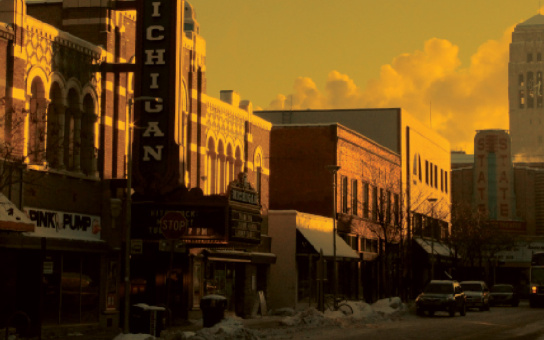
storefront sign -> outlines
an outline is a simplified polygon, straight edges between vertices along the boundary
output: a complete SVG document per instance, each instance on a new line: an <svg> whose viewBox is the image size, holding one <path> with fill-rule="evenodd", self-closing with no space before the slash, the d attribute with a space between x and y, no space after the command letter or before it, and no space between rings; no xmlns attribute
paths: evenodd
<svg viewBox="0 0 544 340"><path fill-rule="evenodd" d="M99 216L75 213L41 209L29 207L25 207L24 210L27 215L36 226L35 231L33 236L62 238L83 240L100 241L101 222Z"/></svg>
<svg viewBox="0 0 544 340"><path fill-rule="evenodd" d="M259 205L259 199L258 192L253 188L249 182L247 177L247 173L240 173L237 180L233 181L229 184L229 200L244 203L255 205Z"/></svg>
<svg viewBox="0 0 544 340"><path fill-rule="evenodd" d="M182 212L178 211L170 211L163 215L160 221L161 231L166 239L180 239L186 232L188 222L186 218ZM191 214L195 212L192 210Z"/></svg>
<svg viewBox="0 0 544 340"><path fill-rule="evenodd" d="M151 204L135 204L132 210L133 214L132 237L147 240L174 239L183 240L187 243L197 243L214 240L226 241L226 235L225 231L227 214L224 206L211 207L205 206L162 205L150 203Z"/></svg>
<svg viewBox="0 0 544 340"><path fill-rule="evenodd" d="M260 213L250 212L232 209L231 211L230 226L230 238L236 240L254 242L260 242L261 234L261 224L262 218Z"/></svg>
<svg viewBox="0 0 544 340"><path fill-rule="evenodd" d="M238 188L232 188L230 194L230 199L235 201L252 204L259 204L258 197L257 193L249 191L245 191Z"/></svg>

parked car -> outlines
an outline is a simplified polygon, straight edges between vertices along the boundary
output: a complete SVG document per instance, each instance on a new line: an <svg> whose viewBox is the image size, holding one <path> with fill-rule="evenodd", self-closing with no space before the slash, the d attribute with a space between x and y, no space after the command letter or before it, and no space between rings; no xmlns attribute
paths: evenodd
<svg viewBox="0 0 544 340"><path fill-rule="evenodd" d="M466 295L467 304L467 308L479 308L481 311L490 309L490 293L489 289L487 285L484 281L462 281L460 283Z"/></svg>
<svg viewBox="0 0 544 340"><path fill-rule="evenodd" d="M519 294L513 286L514 285L506 284L495 284L490 291L490 303L492 306L499 305L510 305L516 308L519 304L520 300Z"/></svg>
<svg viewBox="0 0 544 340"><path fill-rule="evenodd" d="M461 286L457 281L451 280L431 280L426 286L424 290L416 299L416 311L418 315L423 315L426 311L431 317L437 311L447 311L452 318L458 310L461 316L466 316L466 297Z"/></svg>

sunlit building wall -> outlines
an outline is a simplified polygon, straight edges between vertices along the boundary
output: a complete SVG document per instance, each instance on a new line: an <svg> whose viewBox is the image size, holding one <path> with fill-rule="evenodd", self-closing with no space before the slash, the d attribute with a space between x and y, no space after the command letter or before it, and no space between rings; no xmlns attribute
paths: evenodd
<svg viewBox="0 0 544 340"><path fill-rule="evenodd" d="M450 184L449 171L451 166L450 153L450 143L432 129L419 121L399 108L388 109L361 109L329 110L255 111L255 114L275 124L299 124L337 122L373 140L391 150L400 154L402 167L403 200L411 213L424 215L430 218L433 213L435 218L449 224L450 219Z"/></svg>
<svg viewBox="0 0 544 340"><path fill-rule="evenodd" d="M524 161L538 161L544 159L544 120L543 116L544 110L543 102L544 46L544 15L538 14L517 25L512 34L512 41L510 45L510 55L508 73L509 120L512 142L512 153L517 160Z"/></svg>

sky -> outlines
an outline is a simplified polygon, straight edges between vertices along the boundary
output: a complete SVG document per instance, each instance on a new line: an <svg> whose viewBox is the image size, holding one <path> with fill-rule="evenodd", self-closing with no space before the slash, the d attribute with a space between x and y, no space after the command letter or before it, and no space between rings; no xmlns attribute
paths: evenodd
<svg viewBox="0 0 544 340"><path fill-rule="evenodd" d="M254 109L315 109L399 107L433 128L450 141L452 149L472 153L475 131L486 129L508 129L508 109L507 86L509 46L513 27L539 13L540 0L335 0L189 0L195 9L207 47L206 60L207 94L218 98L220 90L235 90L244 99L252 101Z"/></svg>

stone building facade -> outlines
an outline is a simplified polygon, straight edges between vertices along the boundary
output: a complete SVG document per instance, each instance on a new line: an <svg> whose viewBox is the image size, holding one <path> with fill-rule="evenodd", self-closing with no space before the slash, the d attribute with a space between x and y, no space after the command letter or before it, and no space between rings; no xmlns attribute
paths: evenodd
<svg viewBox="0 0 544 340"><path fill-rule="evenodd" d="M253 115L251 102L240 100L234 91L228 91L218 99L206 96L205 46L194 10L188 2L161 0L161 4L175 6L177 18L173 36L177 49L173 87L178 91L169 96L159 93L144 101L141 78L133 75L146 59L138 45L142 38L137 18L145 13L144 2L64 1L33 1L11 0L0 4L0 59L4 66L0 71L0 108L3 169L8 169L2 179L2 192L10 201L10 211L21 211L26 220L18 224L0 222L0 252L5 259L0 266L9 279L0 281L1 294L0 323L4 323L19 310L28 315L33 334L40 333L45 325L88 324L106 327L127 326L127 305L139 302L168 307L175 318L186 318L190 312L199 310L199 297L212 292L237 294L228 307L245 316L252 313L259 291L266 291L268 266L276 259L270 252L270 239L266 235L266 213L268 209L269 135L271 124ZM148 191L162 176L142 177L142 155L160 158L159 148L142 149L143 134L160 135L164 132L170 147L164 154L165 169L175 169L171 190ZM165 116L165 132L157 129L141 129L143 122L141 113L149 107L155 111L161 103L156 99L175 100ZM161 232L157 220L178 227L184 224L183 233ZM127 178L134 172L132 205L127 206ZM129 286L124 283L127 254L132 256ZM199 220L198 213L216 212L215 218ZM131 132L134 136L134 157L129 156ZM151 40L163 31L155 26Z"/></svg>
<svg viewBox="0 0 544 340"><path fill-rule="evenodd" d="M544 34L544 15L539 13L516 26L512 35L512 41L510 45L510 54L508 68L509 127L512 140L512 154L517 157L516 162L541 162L544 151L544 135L542 131L543 120L542 115L544 111L543 100L543 82L544 62L543 58L544 50L543 38Z"/></svg>

